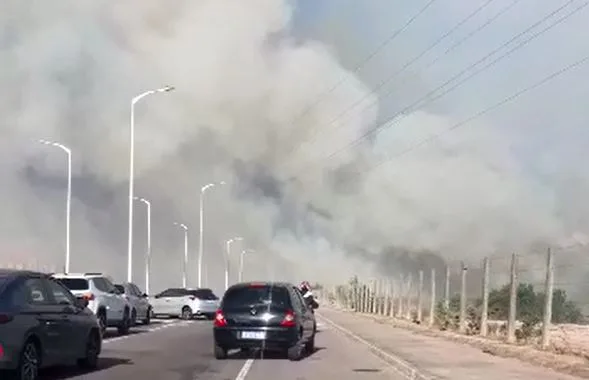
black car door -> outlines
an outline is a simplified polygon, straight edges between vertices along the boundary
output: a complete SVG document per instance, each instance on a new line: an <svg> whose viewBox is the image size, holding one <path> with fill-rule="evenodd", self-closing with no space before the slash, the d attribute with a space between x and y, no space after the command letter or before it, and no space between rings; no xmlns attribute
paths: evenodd
<svg viewBox="0 0 589 380"><path fill-rule="evenodd" d="M66 351L68 344L64 336L65 331L64 324L62 320L60 310L51 300L52 298L48 292L42 278L34 277L25 280L15 295L22 303L21 314L37 319L37 332L41 340L41 345L43 349L44 364L61 364L67 357Z"/></svg>
<svg viewBox="0 0 589 380"><path fill-rule="evenodd" d="M63 286L56 281L51 279L44 279L43 281L48 291L49 300L58 312L62 330L62 338L65 343L64 353L70 358L75 358L80 357L80 354L84 352L86 339L85 339L89 332L88 317L84 314L82 309L77 306L76 298Z"/></svg>
<svg viewBox="0 0 589 380"><path fill-rule="evenodd" d="M303 326L304 333L303 334L304 338L307 339L311 337L313 333L314 327L314 314L307 305L299 290L293 286L291 290L293 298L294 304L299 308L301 317L301 322Z"/></svg>

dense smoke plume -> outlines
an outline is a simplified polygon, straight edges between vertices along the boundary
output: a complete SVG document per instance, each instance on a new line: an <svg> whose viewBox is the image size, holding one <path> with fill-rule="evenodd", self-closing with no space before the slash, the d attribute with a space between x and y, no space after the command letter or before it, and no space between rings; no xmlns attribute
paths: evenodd
<svg viewBox="0 0 589 380"><path fill-rule="evenodd" d="M302 4L284 0L116 1L60 1L0 0L0 154L2 218L0 258L6 262L26 262L33 259L44 265L61 266L64 248L65 156L56 149L36 143L40 138L58 141L72 147L74 160L74 201L72 211L72 263L74 271L103 270L122 280L126 271L127 184L130 99L142 91L170 84L177 90L143 99L136 108L136 194L153 202L153 281L156 288L180 284L182 235L172 222L185 222L190 228L189 284L196 285L196 254L198 243L198 199L201 185L225 180L228 185L207 191L205 205L205 261L208 285L221 288L224 241L238 235L246 238L245 245L234 245L234 275L239 249L256 249L246 260L247 277L267 276L292 279L321 277L323 281L345 281L353 272L370 276L376 256L388 245L435 252L446 258L473 258L503 250L525 249L532 243L554 242L574 229L557 216L557 202L532 179L522 175L523 167L510 149L510 138L492 126L492 121L477 121L467 130L447 137L433 146L372 170L376 163L433 133L444 130L462 118L436 109L414 112L387 132L325 160L390 114L393 103L406 103L403 96L380 103L370 91L377 73L385 76L391 68L381 64L366 74L353 72L350 54L362 41L324 45L322 31L306 30L294 18ZM142 284L145 213L137 203L134 274ZM332 120L360 99L375 106L354 108L334 124ZM337 90L320 97L338 82Z"/></svg>

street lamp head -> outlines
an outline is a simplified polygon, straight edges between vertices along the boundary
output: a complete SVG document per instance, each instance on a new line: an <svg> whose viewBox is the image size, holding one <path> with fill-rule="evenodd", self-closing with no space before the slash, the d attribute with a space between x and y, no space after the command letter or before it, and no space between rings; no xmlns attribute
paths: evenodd
<svg viewBox="0 0 589 380"><path fill-rule="evenodd" d="M221 181L220 183L219 181L219 185L226 185L226 182L225 181Z"/></svg>
<svg viewBox="0 0 589 380"><path fill-rule="evenodd" d="M182 228L185 230L188 230L188 228L185 224L176 222L173 223L173 224Z"/></svg>
<svg viewBox="0 0 589 380"><path fill-rule="evenodd" d="M175 90L175 87L171 86L167 86L163 87L157 90L159 92L169 92Z"/></svg>

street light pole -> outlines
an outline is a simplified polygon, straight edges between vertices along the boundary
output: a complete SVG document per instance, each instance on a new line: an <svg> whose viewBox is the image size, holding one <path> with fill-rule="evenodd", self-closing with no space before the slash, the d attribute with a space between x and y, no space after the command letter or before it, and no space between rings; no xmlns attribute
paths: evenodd
<svg viewBox="0 0 589 380"><path fill-rule="evenodd" d="M185 288L187 287L187 277L188 255L188 228L185 224L174 222L174 225L181 227L184 231L184 251L183 272L182 285L184 289Z"/></svg>
<svg viewBox="0 0 589 380"><path fill-rule="evenodd" d="M238 277L238 282L242 282L243 278L244 264L244 256L246 253L250 253L255 251L251 249L247 249L249 250L242 250L240 254L240 265Z"/></svg>
<svg viewBox="0 0 589 380"><path fill-rule="evenodd" d="M199 241L198 264L198 288L202 287L202 268L204 240L204 195L207 190L217 185L225 185L226 183L222 181L218 183L210 183L206 185L201 187L200 197L199 202Z"/></svg>
<svg viewBox="0 0 589 380"><path fill-rule="evenodd" d="M135 135L135 106L139 101L147 96L159 93L171 92L175 88L171 86L166 86L158 89L146 91L138 95L131 99L130 131L129 168L129 192L128 201L129 205L128 216L128 246L127 281L132 283L132 261L133 239L133 218L134 184L134 165Z"/></svg>
<svg viewBox="0 0 589 380"><path fill-rule="evenodd" d="M151 203L147 200L143 198L135 197L135 199L141 202L146 205L147 211L147 247L145 261L145 293L149 295L150 293L150 271L151 249Z"/></svg>
<svg viewBox="0 0 589 380"><path fill-rule="evenodd" d="M72 154L71 149L59 143L45 140L39 140L39 142L45 145L50 145L58 148L65 152L67 156L67 185L66 208L66 246L65 261L64 272L69 274L70 270L70 244L71 210L72 182Z"/></svg>
<svg viewBox="0 0 589 380"><path fill-rule="evenodd" d="M225 271L225 290L227 290L229 286L229 278L230 266L230 262L231 244L236 241L241 241L244 239L241 237L236 237L226 241L226 250Z"/></svg>

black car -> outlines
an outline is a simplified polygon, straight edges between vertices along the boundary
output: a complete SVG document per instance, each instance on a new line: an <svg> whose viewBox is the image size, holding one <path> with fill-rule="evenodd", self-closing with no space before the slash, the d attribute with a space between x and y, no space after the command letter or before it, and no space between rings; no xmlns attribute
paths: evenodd
<svg viewBox="0 0 589 380"><path fill-rule="evenodd" d="M229 350L234 349L251 349L276 350L284 352L290 360L299 360L302 356L304 347L307 352L313 352L316 330L316 323L313 310L307 306L300 292L294 285L287 283L263 282L240 283L231 287L226 291L214 321L214 354L217 359L225 359Z"/></svg>
<svg viewBox="0 0 589 380"><path fill-rule="evenodd" d="M40 367L69 364L76 361L79 366L88 369L96 368L102 345L102 338L96 316L87 307L87 301L78 299L63 285L46 274L28 271L0 269L0 370L15 374L17 379L37 380ZM5 377L0 374L0 379Z"/></svg>

